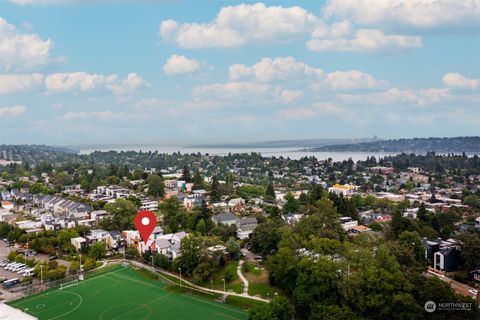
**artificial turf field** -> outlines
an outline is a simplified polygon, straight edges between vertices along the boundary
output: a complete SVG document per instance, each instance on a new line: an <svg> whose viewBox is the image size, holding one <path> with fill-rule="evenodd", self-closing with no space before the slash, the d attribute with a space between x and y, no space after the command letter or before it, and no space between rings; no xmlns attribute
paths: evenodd
<svg viewBox="0 0 480 320"><path fill-rule="evenodd" d="M201 297L189 294L183 294L169 289L160 281L147 278L131 267L116 266L112 268L107 272L93 276L81 282L77 285L60 290L56 288L18 300L14 301L9 304L34 316L41 320L67 319L72 320L97 319L101 320L154 319L247 319L246 313L241 309Z"/></svg>

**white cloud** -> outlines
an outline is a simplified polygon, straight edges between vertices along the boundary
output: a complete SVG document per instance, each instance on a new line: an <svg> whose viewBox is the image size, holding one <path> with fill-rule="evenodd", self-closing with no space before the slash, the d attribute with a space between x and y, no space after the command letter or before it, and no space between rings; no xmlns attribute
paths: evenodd
<svg viewBox="0 0 480 320"><path fill-rule="evenodd" d="M43 75L38 73L33 74L0 74L0 95L9 93L18 92L22 92L27 90L31 88L42 84L43 79Z"/></svg>
<svg viewBox="0 0 480 320"><path fill-rule="evenodd" d="M10 116L14 117L19 116L25 113L26 112L26 108L24 106L20 105L14 105L16 106L12 106L0 107L0 117L6 117Z"/></svg>
<svg viewBox="0 0 480 320"><path fill-rule="evenodd" d="M318 29L312 33L312 39L307 42L307 48L313 51L332 51L355 52L395 51L401 51L420 47L424 44L420 36L393 35L385 34L381 30L371 29L360 29L355 31L344 29L339 37L335 30L326 31L322 29Z"/></svg>
<svg viewBox="0 0 480 320"><path fill-rule="evenodd" d="M319 82L312 85L312 89L319 91L320 90L326 87L335 90L344 90L367 89L380 89L384 88L388 86L388 82L383 80L377 80L370 74L356 70L351 70L349 71L337 71L327 74L324 80Z"/></svg>
<svg viewBox="0 0 480 320"><path fill-rule="evenodd" d="M311 88L318 91L325 88L336 90L369 89L381 89L387 86L388 82L376 79L370 74L356 70L344 71L337 71L330 73L325 73L322 69L312 67L292 57L280 57L275 59L269 58L263 58L258 62L250 66L239 64L231 65L229 69L229 78L231 81L246 80L252 80L262 82L270 82L278 80L305 80L312 83Z"/></svg>
<svg viewBox="0 0 480 320"><path fill-rule="evenodd" d="M108 84L107 87L109 89L117 96L124 96L129 95L141 88L148 87L149 85L145 80L136 73L129 73L128 76L119 83Z"/></svg>
<svg viewBox="0 0 480 320"><path fill-rule="evenodd" d="M323 71L317 68L313 68L302 62L298 61L292 57L282 57L274 59L268 58L264 58L250 67L248 67L242 64L235 64L229 67L229 80L236 81L248 78L252 78L258 81L264 82L268 82L276 80L284 80L298 78L321 78L323 75Z"/></svg>
<svg viewBox="0 0 480 320"><path fill-rule="evenodd" d="M412 28L417 30L424 29L443 28L447 31L453 27L478 27L480 24L480 0L466 0L462 1L446 0L359 0L352 1L343 0L330 0L323 9L325 17L329 18L331 17L347 19L359 25L380 27L378 26L393 27Z"/></svg>
<svg viewBox="0 0 480 320"><path fill-rule="evenodd" d="M88 112L85 111L81 112L68 112L56 118L63 120L69 121L82 120L86 120L93 119L105 121L121 119L126 117L128 115L124 112L101 111L96 112L94 111Z"/></svg>
<svg viewBox="0 0 480 320"><path fill-rule="evenodd" d="M62 108L64 107L63 104L59 103L55 104L53 104L51 105L51 109L56 110L64 109Z"/></svg>
<svg viewBox="0 0 480 320"><path fill-rule="evenodd" d="M72 73L57 73L49 75L45 78L45 86L47 90L47 93L71 92L85 92L100 88L105 88L113 92L117 96L123 96L131 94L140 88L148 86L148 83L136 73L129 73L126 78L119 80L118 75L114 74L109 75L93 74L85 72L74 72Z"/></svg>
<svg viewBox="0 0 480 320"><path fill-rule="evenodd" d="M75 72L71 73L58 73L52 74L47 76L45 80L45 84L47 92L51 93L56 92L79 91L88 91L107 84L113 83L117 80L117 76L113 74L111 75L107 75L91 74L84 72Z"/></svg>
<svg viewBox="0 0 480 320"><path fill-rule="evenodd" d="M450 99L452 96L448 88L433 88L411 89L390 88L389 90L367 94L343 94L339 96L344 103L350 104L373 105L377 106L396 105L410 105L423 106L436 103Z"/></svg>
<svg viewBox="0 0 480 320"><path fill-rule="evenodd" d="M311 106L307 107L302 107L290 109L279 111L279 115L284 118L295 120L308 119L324 115L336 115L344 113L345 109L342 107L332 103L316 103Z"/></svg>
<svg viewBox="0 0 480 320"><path fill-rule="evenodd" d="M299 91L284 90L281 86L275 85L275 86L263 83L250 82L244 81L246 82L234 82L211 84L195 87L193 92L194 100L198 102L205 101L215 101L215 104L237 104L241 103L256 104L277 103L288 104L300 99L303 94Z"/></svg>
<svg viewBox="0 0 480 320"><path fill-rule="evenodd" d="M443 76L442 81L446 86L451 87L462 88L475 89L480 88L480 79L470 79L458 73L448 73Z"/></svg>
<svg viewBox="0 0 480 320"><path fill-rule="evenodd" d="M164 73L168 75L184 74L193 72L198 70L200 65L198 61L194 59L190 59L184 56L173 54L166 62L163 67Z"/></svg>
<svg viewBox="0 0 480 320"><path fill-rule="evenodd" d="M167 42L172 42L184 48L221 47L237 47L249 42L260 42L264 41L275 42L287 41L311 31L319 19L303 8L297 7L266 6L262 3L255 4L242 4L235 6L228 6L221 9L214 20L208 23L178 23L173 20L162 21L160 25L160 37Z"/></svg>
<svg viewBox="0 0 480 320"><path fill-rule="evenodd" d="M53 41L49 39L45 40L41 38L36 34L26 34L19 32L15 26L7 22L4 18L0 17L0 69L9 70L26 70L35 69L49 64L53 62L53 58L49 57L54 44Z"/></svg>

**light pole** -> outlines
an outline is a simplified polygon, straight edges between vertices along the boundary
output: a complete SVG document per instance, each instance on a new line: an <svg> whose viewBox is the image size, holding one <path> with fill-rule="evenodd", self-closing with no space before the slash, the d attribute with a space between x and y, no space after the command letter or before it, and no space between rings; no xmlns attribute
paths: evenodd
<svg viewBox="0 0 480 320"><path fill-rule="evenodd" d="M224 290L222 291L226 292L226 285L225 278L221 279L223 280L224 288Z"/></svg>
<svg viewBox="0 0 480 320"><path fill-rule="evenodd" d="M182 267L178 268L180 275L180 281L179 285L181 286L182 279L181 268Z"/></svg>
<svg viewBox="0 0 480 320"><path fill-rule="evenodd" d="M43 265L40 265L41 273L41 285L43 285Z"/></svg>
<svg viewBox="0 0 480 320"><path fill-rule="evenodd" d="M209 281L211 282L211 287L213 291L213 280Z"/></svg>
<svg viewBox="0 0 480 320"><path fill-rule="evenodd" d="M154 269L154 259L153 255L150 256L152 263L152 272Z"/></svg>

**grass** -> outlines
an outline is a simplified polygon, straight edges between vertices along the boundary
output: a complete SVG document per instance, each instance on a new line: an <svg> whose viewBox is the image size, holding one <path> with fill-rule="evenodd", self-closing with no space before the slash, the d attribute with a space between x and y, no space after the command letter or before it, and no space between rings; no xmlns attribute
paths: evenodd
<svg viewBox="0 0 480 320"><path fill-rule="evenodd" d="M249 282L249 294L255 296L259 296L263 298L272 298L275 293L282 293L279 289L270 285L267 271L254 264L246 261L242 267L242 272Z"/></svg>
<svg viewBox="0 0 480 320"><path fill-rule="evenodd" d="M153 276L141 269L127 268L116 266L105 271L94 275L74 286L61 290L55 288L9 303L9 304L34 316L40 320L47 319L53 320L62 319L80 320L85 319L97 319L101 320L114 319L118 320L137 319L247 319L246 313L239 308L213 301L217 297L213 296L206 298L207 294L199 295L171 286L167 286Z"/></svg>
<svg viewBox="0 0 480 320"><path fill-rule="evenodd" d="M238 261L229 261L225 266L214 274L212 279L213 283L213 289L219 290L223 291L223 279L232 279L226 282L225 288L227 292L232 291L237 293L241 293L242 287L242 281L238 276L237 271ZM212 284L209 280L200 284L207 288L212 288Z"/></svg>

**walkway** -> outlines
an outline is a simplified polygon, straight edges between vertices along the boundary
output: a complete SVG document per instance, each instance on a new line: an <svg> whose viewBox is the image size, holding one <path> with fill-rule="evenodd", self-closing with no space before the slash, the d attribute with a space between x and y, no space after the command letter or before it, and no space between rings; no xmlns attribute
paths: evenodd
<svg viewBox="0 0 480 320"><path fill-rule="evenodd" d="M249 284L248 280L246 279L242 273L242 267L244 263L244 260L240 260L237 267L237 273L240 278L242 281L244 285L243 288L243 292L244 294L248 294Z"/></svg>

